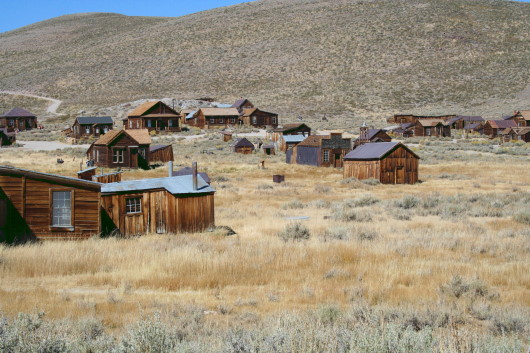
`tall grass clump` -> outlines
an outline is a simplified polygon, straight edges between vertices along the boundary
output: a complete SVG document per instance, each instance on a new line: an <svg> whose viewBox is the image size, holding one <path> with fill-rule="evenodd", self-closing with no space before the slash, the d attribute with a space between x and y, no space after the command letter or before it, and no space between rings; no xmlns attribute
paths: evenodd
<svg viewBox="0 0 530 353"><path fill-rule="evenodd" d="M284 230L279 232L278 235L282 240L286 242L291 241L300 241L309 239L311 235L309 229L300 223L296 222L287 225Z"/></svg>

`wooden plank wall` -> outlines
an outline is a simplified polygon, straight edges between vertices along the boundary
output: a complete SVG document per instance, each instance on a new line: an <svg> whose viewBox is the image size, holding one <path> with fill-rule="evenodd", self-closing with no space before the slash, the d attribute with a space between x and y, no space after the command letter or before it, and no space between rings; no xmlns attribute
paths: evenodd
<svg viewBox="0 0 530 353"><path fill-rule="evenodd" d="M8 215L8 228L19 229L27 228L36 237L42 239L57 239L66 238L83 239L100 233L99 206L99 195L98 191L69 186L60 185L49 182L36 180L30 178L13 176L0 176L0 187L14 207L15 215ZM51 195L51 190L64 191L73 191L73 230L55 229L51 227L52 222L51 217L52 212ZM24 224L10 224L23 222ZM20 234L12 234L15 236Z"/></svg>
<svg viewBox="0 0 530 353"><path fill-rule="evenodd" d="M380 161L376 160L374 161L344 161L343 166L343 179L354 177L360 180L374 178L380 180Z"/></svg>
<svg viewBox="0 0 530 353"><path fill-rule="evenodd" d="M170 161L174 161L173 150L172 145L168 145L167 147L156 150L149 153L149 162L161 162L165 163Z"/></svg>

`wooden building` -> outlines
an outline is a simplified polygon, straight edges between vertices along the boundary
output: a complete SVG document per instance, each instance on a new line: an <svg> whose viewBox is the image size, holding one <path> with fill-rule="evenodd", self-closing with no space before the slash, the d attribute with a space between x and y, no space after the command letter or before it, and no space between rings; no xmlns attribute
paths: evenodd
<svg viewBox="0 0 530 353"><path fill-rule="evenodd" d="M387 131L390 131L393 135L398 136L400 136L406 138L412 137L414 136L415 122L413 123L404 123L388 129Z"/></svg>
<svg viewBox="0 0 530 353"><path fill-rule="evenodd" d="M102 185L96 182L21 169L12 167L0 166L0 241L9 242L23 241L39 239L86 239L92 235L101 233L101 225L104 220L100 215L99 194Z"/></svg>
<svg viewBox="0 0 530 353"><path fill-rule="evenodd" d="M247 154L251 154L254 150L255 149L254 144L249 141L249 140L245 138L241 138L237 140L236 140L234 144L233 145L233 149L235 153Z"/></svg>
<svg viewBox="0 0 530 353"><path fill-rule="evenodd" d="M203 129L218 128L227 128L225 127L240 125L241 123L239 112L236 108L201 108L194 114L192 119L188 119L187 124Z"/></svg>
<svg viewBox="0 0 530 353"><path fill-rule="evenodd" d="M77 117L71 128L71 132L69 136L76 139L82 138L93 137L98 137L104 134L113 129L113 122L112 117L108 116L103 116L99 117Z"/></svg>
<svg viewBox="0 0 530 353"><path fill-rule="evenodd" d="M384 130L380 129L369 129L364 123L360 130L360 134L358 138L354 142L354 146L359 146L366 143L385 142L390 142L391 138Z"/></svg>
<svg viewBox="0 0 530 353"><path fill-rule="evenodd" d="M235 108L238 110L239 114L243 114L243 112L246 108L247 109L255 108L254 104L247 99L243 98L239 98L241 99L236 100L234 104L232 104L231 108Z"/></svg>
<svg viewBox="0 0 530 353"><path fill-rule="evenodd" d="M510 127L512 128L507 128L500 132L498 134L501 139L502 142L521 141L526 142L530 142L530 127Z"/></svg>
<svg viewBox="0 0 530 353"><path fill-rule="evenodd" d="M241 117L242 123L244 125L252 126L258 128L264 128L269 127L276 128L278 125L278 114L269 112L263 111L257 108L248 108L243 110Z"/></svg>
<svg viewBox="0 0 530 353"><path fill-rule="evenodd" d="M232 140L233 136L233 133L230 131L221 131L221 132L223 139L224 142L228 142Z"/></svg>
<svg viewBox="0 0 530 353"><path fill-rule="evenodd" d="M419 120L433 120L431 119L446 121L451 120L449 119L453 118L457 116L452 114L448 115L423 115L403 114L396 114L386 120L390 124L416 123Z"/></svg>
<svg viewBox="0 0 530 353"><path fill-rule="evenodd" d="M170 107L161 101L150 101L142 104L138 107L130 112L129 113L127 118L123 120L124 129L128 130L137 129L147 129L149 132L154 131L158 133L161 132L177 132L181 131L180 122L180 114Z"/></svg>
<svg viewBox="0 0 530 353"><path fill-rule="evenodd" d="M293 147L304 140L306 137L311 135L311 128L303 123L296 123L294 124L286 124L279 128L272 130L272 132L267 133L267 138L277 145L277 149L285 152L289 147ZM288 136L299 136L295 138L293 137L285 138Z"/></svg>
<svg viewBox="0 0 530 353"><path fill-rule="evenodd" d="M37 123L37 119L36 115L25 110L21 108L16 107L11 110L0 117L0 127L6 128L10 131L15 130L21 131L30 130L38 127Z"/></svg>
<svg viewBox="0 0 530 353"><path fill-rule="evenodd" d="M420 120L416 121L414 128L414 136L418 137L423 136L428 137L432 136L437 137L451 137L451 129L449 125L445 121L437 119L428 119L426 120Z"/></svg>
<svg viewBox="0 0 530 353"><path fill-rule="evenodd" d="M150 164L159 163L166 163L170 161L174 161L173 148L171 144L167 145L153 145L149 147L149 153L148 160Z"/></svg>
<svg viewBox="0 0 530 353"><path fill-rule="evenodd" d="M171 233L203 231L214 226L214 196L215 190L204 181L200 175L196 174L152 179L124 181L118 183L102 184L101 189L101 205L112 222L122 235L127 236L148 233Z"/></svg>
<svg viewBox="0 0 530 353"><path fill-rule="evenodd" d="M95 166L110 168L148 168L150 163L155 162L167 162L173 160L173 153L171 145L167 146L150 146L152 141L149 132L145 129L134 129L130 130L112 130L100 137L97 141L93 142L87 151L87 159L94 161Z"/></svg>
<svg viewBox="0 0 530 353"><path fill-rule="evenodd" d="M494 138L498 136L499 132L500 132L508 128L512 128L517 127L517 122L511 119L506 119L508 120L487 120L484 126L484 135L486 135L490 137L490 138Z"/></svg>
<svg viewBox="0 0 530 353"><path fill-rule="evenodd" d="M448 120L447 121L448 126L449 125L451 129L461 130L470 125L475 124L480 124L485 122L485 120L480 116L457 116Z"/></svg>
<svg viewBox="0 0 530 353"><path fill-rule="evenodd" d="M292 163L324 167L334 167L338 168L342 167L344 157L352 148L352 141L348 138L343 138L341 133L332 133L328 136L316 135L309 136L302 142L297 145L292 149L287 150L286 157L287 163Z"/></svg>
<svg viewBox="0 0 530 353"><path fill-rule="evenodd" d="M514 115L508 117L507 116L505 120L511 120L515 122L518 128L519 127L530 127L530 110L519 110L521 111L516 111L515 110Z"/></svg>
<svg viewBox="0 0 530 353"><path fill-rule="evenodd" d="M474 124L470 124L464 127L464 131L466 134L473 133L483 134L484 132L484 124L482 123L478 123Z"/></svg>
<svg viewBox="0 0 530 353"><path fill-rule="evenodd" d="M262 147L263 152L267 155L275 155L275 148L274 144L264 144Z"/></svg>
<svg viewBox="0 0 530 353"><path fill-rule="evenodd" d="M347 154L344 158L344 164L343 175L344 179L355 177L360 180L373 178L378 180L384 184L415 184L418 180L418 175L419 157L403 144L396 142L382 142L380 143L368 143L360 146Z"/></svg>

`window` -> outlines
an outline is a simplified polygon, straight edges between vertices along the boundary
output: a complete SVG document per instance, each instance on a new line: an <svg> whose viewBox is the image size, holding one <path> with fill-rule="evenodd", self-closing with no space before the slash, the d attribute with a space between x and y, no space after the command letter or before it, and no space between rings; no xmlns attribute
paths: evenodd
<svg viewBox="0 0 530 353"><path fill-rule="evenodd" d="M71 215L71 191L52 191L52 226L61 227L65 227L72 226Z"/></svg>
<svg viewBox="0 0 530 353"><path fill-rule="evenodd" d="M152 126L152 120L147 120L147 127L151 128Z"/></svg>
<svg viewBox="0 0 530 353"><path fill-rule="evenodd" d="M211 118L213 119L210 119L210 124L215 124L215 119Z"/></svg>
<svg viewBox="0 0 530 353"><path fill-rule="evenodd" d="M276 124L276 117L272 117L272 124Z"/></svg>
<svg viewBox="0 0 530 353"><path fill-rule="evenodd" d="M431 136L431 128L425 128L425 135L427 136Z"/></svg>
<svg viewBox="0 0 530 353"><path fill-rule="evenodd" d="M122 149L114 149L113 152L113 162L116 163L123 163L124 161L124 150Z"/></svg>
<svg viewBox="0 0 530 353"><path fill-rule="evenodd" d="M103 130L104 133L107 133L109 129L108 128L106 125Z"/></svg>
<svg viewBox="0 0 530 353"><path fill-rule="evenodd" d="M90 134L90 127L88 126L86 127L85 128L85 132L86 134Z"/></svg>
<svg viewBox="0 0 530 353"><path fill-rule="evenodd" d="M235 124L236 123L236 119L235 118L231 118L230 121L230 123Z"/></svg>
<svg viewBox="0 0 530 353"><path fill-rule="evenodd" d="M133 128L133 124L132 120L129 120L129 128L133 129L131 128Z"/></svg>
<svg viewBox="0 0 530 353"><path fill-rule="evenodd" d="M252 122L253 124L257 124L257 117L256 116L252 116Z"/></svg>
<svg viewBox="0 0 530 353"><path fill-rule="evenodd" d="M9 126L14 126L15 124L15 123L14 119L10 119L9 122Z"/></svg>
<svg viewBox="0 0 530 353"><path fill-rule="evenodd" d="M140 213L141 211L141 197L136 197L132 198L127 198L126 201L126 212L127 214Z"/></svg>
<svg viewBox="0 0 530 353"><path fill-rule="evenodd" d="M328 152L327 150L323 152L323 160L324 162L328 162L329 160L329 150Z"/></svg>
<svg viewBox="0 0 530 353"><path fill-rule="evenodd" d="M223 124L224 123L224 119L223 118L219 118L218 121L219 124Z"/></svg>
<svg viewBox="0 0 530 353"><path fill-rule="evenodd" d="M96 150L95 155L96 153L96 158L95 158L97 163L98 161L99 163L99 150Z"/></svg>
<svg viewBox="0 0 530 353"><path fill-rule="evenodd" d="M146 154L146 149L144 148L140 148L139 151L139 155L141 155L145 160Z"/></svg>

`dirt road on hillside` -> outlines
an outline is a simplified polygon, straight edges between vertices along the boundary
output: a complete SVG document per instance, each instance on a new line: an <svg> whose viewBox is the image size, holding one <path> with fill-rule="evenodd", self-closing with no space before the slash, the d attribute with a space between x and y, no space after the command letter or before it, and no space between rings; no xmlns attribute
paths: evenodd
<svg viewBox="0 0 530 353"><path fill-rule="evenodd" d="M47 109L47 113L50 113L56 115L58 114L57 111L62 102L61 100L55 99L48 97L40 96L32 94L22 92L12 91L8 91L0 90L0 94L20 95L30 97L37 98L50 101L50 104Z"/></svg>

